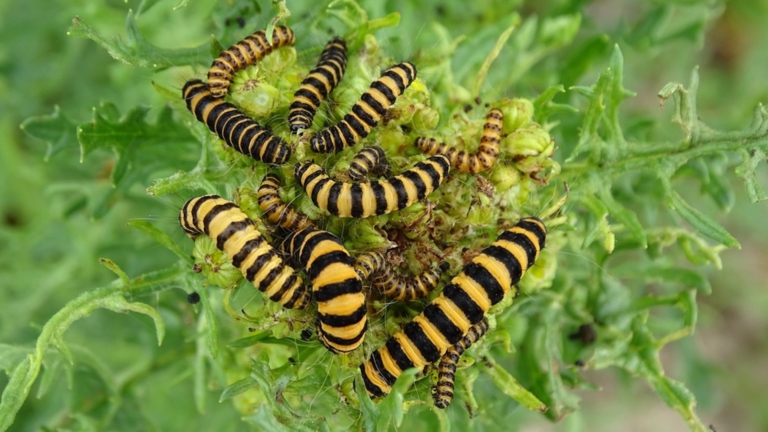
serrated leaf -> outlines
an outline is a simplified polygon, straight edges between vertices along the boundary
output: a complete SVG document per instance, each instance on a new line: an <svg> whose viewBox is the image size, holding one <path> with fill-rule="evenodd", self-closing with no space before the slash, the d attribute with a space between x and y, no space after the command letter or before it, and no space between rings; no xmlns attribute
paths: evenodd
<svg viewBox="0 0 768 432"><path fill-rule="evenodd" d="M767 159L764 151L756 147L749 152L745 150L741 150L742 158L742 163L736 169L736 174L744 181L749 198L752 203L763 201L768 199L768 195L763 188L758 182L757 177L755 172L759 163Z"/></svg>
<svg viewBox="0 0 768 432"><path fill-rule="evenodd" d="M474 98L478 97L486 76L491 65L501 52L512 33L520 24L520 16L515 13L512 16L510 25L505 31L500 34L473 81L474 83L472 93L472 97Z"/></svg>
<svg viewBox="0 0 768 432"><path fill-rule="evenodd" d="M708 294L711 292L711 287L706 276L696 271L669 264L657 263L634 263L614 267L614 276L624 276L645 281L658 281L678 283L690 288L694 288Z"/></svg>
<svg viewBox="0 0 768 432"><path fill-rule="evenodd" d="M721 225L699 210L693 207L689 204L675 191L670 188L666 192L666 200L667 206L678 214L694 228L702 234L728 247L741 249L741 247L738 241Z"/></svg>
<svg viewBox="0 0 768 432"><path fill-rule="evenodd" d="M107 268L120 278L120 279L126 286L130 286L130 279L124 271L115 263L111 260L107 258L99 258L100 265L101 264Z"/></svg>
<svg viewBox="0 0 768 432"><path fill-rule="evenodd" d="M271 331L265 331L253 335L238 339L227 344L228 347L233 348L244 348L249 347L255 345L259 343L265 339L271 336Z"/></svg>
<svg viewBox="0 0 768 432"><path fill-rule="evenodd" d="M203 316L205 320L204 332L210 354L215 360L218 356L219 351L218 342L218 319L209 299L207 290L200 290L199 292L201 303L203 306Z"/></svg>
<svg viewBox="0 0 768 432"><path fill-rule="evenodd" d="M44 397L50 389L53 382L59 375L61 368L67 366L62 366L62 362L58 359L56 359L52 362L48 362L43 368L41 374L40 381L36 395L38 399Z"/></svg>
<svg viewBox="0 0 768 432"><path fill-rule="evenodd" d="M414 383L416 374L419 372L419 368L411 368L403 372L392 387L390 394L381 403L379 408L380 416L377 420L375 430L378 432L384 432L389 431L391 427L396 429L400 427L404 414L404 396L407 391Z"/></svg>
<svg viewBox="0 0 768 432"><path fill-rule="evenodd" d="M518 381L509 373L496 363L489 359L484 359L478 363L483 371L502 392L513 399L527 409L533 411L546 412L548 407L532 393L520 385Z"/></svg>
<svg viewBox="0 0 768 432"><path fill-rule="evenodd" d="M109 103L104 103L98 109L93 109L93 121L78 127L77 136L81 150L81 163L88 154L98 149L112 149L116 155L115 165L110 174L113 185L126 187L154 170L166 169L175 164L189 165L191 161L187 145L193 141L190 130L172 118L172 110L166 106L160 109L156 122L150 125L145 118L150 109L146 107L137 107L120 117L115 106ZM108 191L96 208L106 212L108 202L114 192Z"/></svg>
<svg viewBox="0 0 768 432"><path fill-rule="evenodd" d="M134 18L133 12L129 10L126 19L126 36L125 40L116 35L110 39L101 35L78 17L74 18L67 34L73 36L90 39L102 46L113 58L129 65L155 69L155 70L194 64L205 64L210 62L211 58L208 52L208 43L194 48L182 49L163 49L155 46L146 41L139 31Z"/></svg>
<svg viewBox="0 0 768 432"><path fill-rule="evenodd" d="M550 86L535 99L533 103L534 107L534 120L539 123L543 123L551 116L558 113L565 112L573 113L578 112L577 108L567 104L554 103L553 100L559 93L563 93L566 91L564 85L557 85L555 86Z"/></svg>
<svg viewBox="0 0 768 432"><path fill-rule="evenodd" d="M20 127L24 132L33 137L46 141L47 149L44 159L47 161L53 156L63 151L76 148L77 147L76 126L74 122L61 113L59 106L55 105L53 114L32 117L28 118L21 123Z"/></svg>
<svg viewBox="0 0 768 432"><path fill-rule="evenodd" d="M170 236L163 232L153 225L146 221L142 220L133 220L128 222L128 225L141 231L148 235L158 243L171 251L183 260L189 264L192 264L192 259L179 248Z"/></svg>
<svg viewBox="0 0 768 432"><path fill-rule="evenodd" d="M630 234L632 238L640 244L642 248L647 248L647 237L645 231L640 222L636 214L632 211L623 206L615 200L607 188L604 188L599 191L599 196L611 216L623 224Z"/></svg>
<svg viewBox="0 0 768 432"><path fill-rule="evenodd" d="M256 408L253 414L244 418L247 422L257 426L257 430L280 432L295 432L278 421L273 411L268 408L268 405L262 404Z"/></svg>
<svg viewBox="0 0 768 432"><path fill-rule="evenodd" d="M120 156L137 146L161 145L181 141L189 141L192 137L188 129L172 119L172 110L166 106L161 109L155 124L146 123L146 117L150 107L135 107L118 119L114 114L116 109L112 103L104 103L98 108L94 108L92 122L81 125L77 131L77 136L81 150L81 161L94 150L102 148L113 148Z"/></svg>
<svg viewBox="0 0 768 432"><path fill-rule="evenodd" d="M230 399L243 393L250 389L258 386L258 382L249 376L226 387L223 391L219 399L220 403L228 399Z"/></svg>

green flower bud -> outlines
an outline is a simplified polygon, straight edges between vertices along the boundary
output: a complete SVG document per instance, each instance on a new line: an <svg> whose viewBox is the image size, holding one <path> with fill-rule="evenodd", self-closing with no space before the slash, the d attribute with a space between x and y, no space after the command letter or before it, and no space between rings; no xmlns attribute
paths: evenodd
<svg viewBox="0 0 768 432"><path fill-rule="evenodd" d="M502 140L501 150L504 154L516 159L522 156L538 156L543 154L544 157L548 157L554 147L554 143L548 132L536 123L530 121L526 126L515 131Z"/></svg>
<svg viewBox="0 0 768 432"><path fill-rule="evenodd" d="M195 260L195 270L202 274L210 284L226 289L235 286L242 278L240 271L231 264L228 257L222 252L216 248L212 240L208 236L200 235L195 240L195 246L193 250L193 256Z"/></svg>
<svg viewBox="0 0 768 432"><path fill-rule="evenodd" d="M520 285L521 291L528 294L532 294L551 286L557 270L557 256L548 249L545 249L540 252L535 265L528 269L526 273L526 277L521 280Z"/></svg>
<svg viewBox="0 0 768 432"><path fill-rule="evenodd" d="M350 240L345 242L345 247L352 251L362 251L374 249L382 249L391 247L394 245L383 236L373 225L374 221L364 221L350 227L347 231L348 233L345 237Z"/></svg>
<svg viewBox="0 0 768 432"><path fill-rule="evenodd" d="M532 102L527 99L518 98L514 99L506 99L500 102L498 106L504 115L503 126L503 133L511 133L530 122L534 112L534 108Z"/></svg>
<svg viewBox="0 0 768 432"><path fill-rule="evenodd" d="M497 190L505 191L508 190L519 183L521 175L520 172L512 167L504 165L498 165L491 173L491 180L494 184Z"/></svg>
<svg viewBox="0 0 768 432"><path fill-rule="evenodd" d="M239 92L233 92L232 97L234 103L242 109L245 113L253 118L268 118L275 109L280 104L281 92L278 88L265 81L247 81Z"/></svg>
<svg viewBox="0 0 768 432"><path fill-rule="evenodd" d="M439 112L435 109L421 103L414 106L415 111L412 118L412 127L415 132L420 135L424 135L429 133L436 128L439 122L440 118Z"/></svg>

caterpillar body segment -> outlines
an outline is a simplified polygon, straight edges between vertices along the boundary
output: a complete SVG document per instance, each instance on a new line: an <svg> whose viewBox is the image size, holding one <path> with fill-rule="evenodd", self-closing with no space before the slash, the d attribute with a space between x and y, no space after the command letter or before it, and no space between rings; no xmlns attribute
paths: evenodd
<svg viewBox="0 0 768 432"><path fill-rule="evenodd" d="M452 167L466 173L474 174L492 168L498 160L503 121L503 114L501 110L494 108L487 115L478 149L475 153L471 153L451 147L432 138L418 137L414 143L421 151L429 155L444 154L450 159Z"/></svg>
<svg viewBox="0 0 768 432"><path fill-rule="evenodd" d="M234 266L240 270L244 277L272 300L281 303L284 307L302 309L309 305L310 293L297 273L279 257L277 252L257 230L252 220L235 204L224 199L217 195L206 195L191 199L184 204L179 215L180 225L188 236L193 239L202 234L207 235L216 243L216 247L227 255Z"/></svg>
<svg viewBox="0 0 768 432"><path fill-rule="evenodd" d="M273 32L271 45L263 29L250 35L221 53L212 63L208 73L207 84L213 98L222 98L227 94L234 75L237 72L260 61L274 50L281 47L295 44L295 37L293 32L290 28L283 26L276 26Z"/></svg>
<svg viewBox="0 0 768 432"><path fill-rule="evenodd" d="M294 169L294 176L317 207L339 217L347 217L364 218L376 215L381 215L406 208L430 194L444 181L450 169L450 163L447 157L440 155L434 155L397 176L386 180L378 180L367 183L351 183L339 182L330 178L321 166L312 162L297 164Z"/></svg>
<svg viewBox="0 0 768 432"><path fill-rule="evenodd" d="M362 279L370 279L373 287L381 291L387 299L399 301L412 301L424 298L438 285L441 275L450 267L445 262L435 268L428 269L410 278L404 278L398 275L387 262L385 257L381 252L369 251L357 256L355 266Z"/></svg>
<svg viewBox="0 0 768 432"><path fill-rule="evenodd" d="M257 191L257 197L260 208L264 213L264 215L270 223L292 231L303 229L314 225L307 216L295 210L291 205L284 202L279 195L279 191L281 184L279 177L273 174L267 174L262 181Z"/></svg>
<svg viewBox="0 0 768 432"><path fill-rule="evenodd" d="M289 234L281 245L282 251L297 260L303 267L311 282L313 297L318 305L318 339L333 353L346 353L355 349L363 342L367 325L365 298L362 288L362 282L354 267L354 261L342 244L341 240L329 232L310 227Z"/></svg>
<svg viewBox="0 0 768 432"><path fill-rule="evenodd" d="M347 58L345 41L341 38L333 38L325 47L316 66L302 82L299 88L294 94L289 110L288 119L290 126L291 133L295 134L304 129L308 129L311 125L316 112L321 102L329 95L342 79L346 69Z"/></svg>
<svg viewBox="0 0 768 432"><path fill-rule="evenodd" d="M395 103L397 99L411 84L415 80L417 73L416 66L409 62L402 62L389 68L375 81L371 85L361 98L344 117L340 122L317 133L310 141L310 147L314 152L325 153L337 152L354 145L369 134L389 108Z"/></svg>
<svg viewBox="0 0 768 432"><path fill-rule="evenodd" d="M194 114L197 120L205 124L232 148L241 153L249 156L256 160L272 164L284 164L290 156L291 152L286 142L275 136L267 129L240 111L237 107L223 100L213 97L207 86L200 80L193 79L187 82L183 88L182 93L188 109Z"/></svg>
<svg viewBox="0 0 768 432"><path fill-rule="evenodd" d="M384 150L378 146L372 146L364 148L358 152L351 162L348 174L351 181L363 181L367 176L370 171L386 178L391 175L391 167L388 162Z"/></svg>
<svg viewBox="0 0 768 432"><path fill-rule="evenodd" d="M433 394L434 404L437 408L444 409L450 405L454 395L454 388L455 376L459 359L466 349L476 342L487 332L489 324L487 318L483 318L480 322L472 326L464 337L455 345L447 349L446 353L441 357L438 368L438 380L436 384L433 388Z"/></svg>
<svg viewBox="0 0 768 432"><path fill-rule="evenodd" d="M369 357L360 367L365 386L370 395L376 397L388 394L397 377L405 370L414 367L422 367L438 360L450 347L455 345L469 333L471 327L482 321L490 307L502 300L511 287L519 282L526 270L532 266L544 246L547 231L545 225L538 218L528 217L521 220L513 227L503 232L492 245L486 248L468 264L463 269L424 310Z"/></svg>

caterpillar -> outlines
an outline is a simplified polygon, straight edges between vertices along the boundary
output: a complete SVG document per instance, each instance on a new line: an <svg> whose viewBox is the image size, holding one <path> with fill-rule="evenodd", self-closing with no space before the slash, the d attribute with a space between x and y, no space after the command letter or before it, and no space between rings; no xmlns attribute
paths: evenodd
<svg viewBox="0 0 768 432"><path fill-rule="evenodd" d="M388 162L384 150L378 146L370 146L363 149L356 154L351 163L348 172L349 180L356 181L362 181L370 171L385 177L391 176L391 167Z"/></svg>
<svg viewBox="0 0 768 432"><path fill-rule="evenodd" d="M303 309L309 304L310 294L303 282L293 269L283 262L277 252L257 230L252 220L235 204L224 199L217 195L207 195L190 199L184 204L179 215L180 225L189 237L194 239L201 234L205 234L215 241L217 248L225 253L248 281L252 283L272 300L278 302L287 308Z"/></svg>
<svg viewBox="0 0 768 432"><path fill-rule="evenodd" d="M232 148L259 161L274 164L284 164L290 156L291 150L283 140L273 135L268 129L261 126L255 121L241 112L234 105L214 97L202 81L194 79L187 82L183 88L183 94L187 107L199 121L204 123Z"/></svg>
<svg viewBox="0 0 768 432"><path fill-rule="evenodd" d="M341 80L345 72L347 59L346 54L346 44L343 38L333 38L325 47L316 66L302 82L299 89L295 92L289 110L288 119L290 126L291 133L295 134L304 129L309 129L317 109L323 99L327 97Z"/></svg>
<svg viewBox="0 0 768 432"><path fill-rule="evenodd" d="M534 263L545 244L546 228L542 221L534 217L522 218L514 227L503 232L492 245L486 248L468 264L462 270L424 310L369 357L360 367L365 386L369 394L375 398L389 393L394 382L404 370L415 367L422 367L439 359L449 347L454 346L469 333L471 327L481 321L490 307L500 301L513 285L517 284L528 268Z"/></svg>
<svg viewBox="0 0 768 432"><path fill-rule="evenodd" d="M499 145L501 138L503 119L503 114L501 110L494 108L487 114L478 150L474 153L468 153L462 150L460 151L436 140L432 138L418 137L415 142L416 147L423 152L430 155L441 154L445 155L450 159L452 167L466 173L475 174L479 172L487 170L494 166L497 161L499 154Z"/></svg>
<svg viewBox="0 0 768 432"><path fill-rule="evenodd" d="M390 267L382 253L375 251L370 251L356 256L355 268L362 279L371 278L371 282L374 288L381 290L382 294L388 299L399 301L413 301L426 297L438 284L441 276L449 267L448 263L444 262L438 267L426 270L421 273L410 278L402 278Z"/></svg>
<svg viewBox="0 0 768 432"><path fill-rule="evenodd" d="M313 224L306 215L298 212L280 198L279 191L281 184L279 177L273 174L267 174L262 181L257 191L257 197L259 205L265 216L273 225L277 225L288 230L298 230L312 226Z"/></svg>
<svg viewBox="0 0 768 432"><path fill-rule="evenodd" d="M402 62L389 68L375 81L371 85L361 98L344 117L340 122L317 133L310 141L310 147L314 152L325 153L339 152L345 148L352 146L370 133L371 129L375 127L381 118L396 100L415 79L417 72L416 68L411 62Z"/></svg>
<svg viewBox="0 0 768 432"><path fill-rule="evenodd" d="M335 181L329 177L321 166L312 162L296 164L294 168L294 175L316 206L338 217L366 218L375 215L381 215L406 208L430 194L443 182L450 169L449 159L442 155L434 155L399 175L387 180L379 180L368 183L348 183Z"/></svg>
<svg viewBox="0 0 768 432"><path fill-rule="evenodd" d="M472 326L464 337L455 345L447 349L446 353L441 357L438 368L438 380L433 389L432 395L434 400L434 405L438 408L443 409L447 408L450 404L454 395L454 386L455 376L459 359L466 349L476 342L487 332L489 324L487 318L483 318L480 322Z"/></svg>
<svg viewBox="0 0 768 432"><path fill-rule="evenodd" d="M254 65L275 49L285 46L292 46L295 42L294 32L290 28L283 26L275 26L272 36L272 41L270 45L264 30L259 30L222 52L212 63L207 75L207 84L212 96L216 98L223 98L228 92L233 77L235 73L249 66Z"/></svg>
<svg viewBox="0 0 768 432"><path fill-rule="evenodd" d="M342 244L341 240L329 232L309 227L289 234L281 244L282 252L296 259L303 267L311 282L313 296L318 305L318 337L325 347L335 353L344 353L352 351L362 343L367 325L365 298L362 288L362 282L354 267L354 260Z"/></svg>

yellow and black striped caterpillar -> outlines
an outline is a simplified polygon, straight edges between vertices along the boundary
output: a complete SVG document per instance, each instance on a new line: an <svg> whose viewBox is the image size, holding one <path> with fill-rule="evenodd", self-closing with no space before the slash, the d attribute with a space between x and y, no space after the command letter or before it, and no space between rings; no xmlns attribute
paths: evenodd
<svg viewBox="0 0 768 432"><path fill-rule="evenodd" d="M421 273L410 278L404 278L398 275L387 262L385 257L381 252L370 251L361 254L356 257L355 267L362 279L370 279L373 287L380 290L387 299L399 301L413 301L426 297L437 285L443 272L449 268L448 263L444 262L438 267L426 270Z"/></svg>
<svg viewBox="0 0 768 432"><path fill-rule="evenodd" d="M445 179L450 169L450 163L447 157L440 155L434 155L397 176L387 180L378 180L367 183L351 183L339 182L330 178L321 166L312 162L297 164L294 169L294 175L316 206L336 216L362 218L384 214L403 209L423 199L437 188Z"/></svg>
<svg viewBox="0 0 768 432"><path fill-rule="evenodd" d="M312 226L313 224L306 215L298 212L280 198L279 191L281 184L279 177L273 174L267 174L262 181L257 191L257 197L259 205L265 216L271 224L279 226L288 230L298 230Z"/></svg>
<svg viewBox="0 0 768 432"><path fill-rule="evenodd" d="M441 154L445 155L450 159L452 167L466 173L474 174L483 171L487 170L494 166L499 156L499 145L501 138L503 119L503 114L501 110L494 108L488 113L477 152L473 153L468 153L462 150L460 151L436 140L432 138L418 137L414 144L423 152L430 155Z"/></svg>
<svg viewBox="0 0 768 432"><path fill-rule="evenodd" d="M450 347L455 345L469 333L471 327L481 321L490 307L502 300L511 287L519 282L525 271L533 265L545 243L547 230L542 221L534 217L521 219L514 227L503 232L492 245L486 248L468 264L463 269L424 310L369 357L360 367L366 389L371 396L383 396L389 393L394 382L406 369L425 366L438 360Z"/></svg>
<svg viewBox="0 0 768 432"><path fill-rule="evenodd" d="M241 153L250 156L256 160L274 164L281 164L286 162L290 156L290 149L283 140L273 135L268 129L261 126L255 121L241 112L238 108L222 99L218 99L213 97L207 87L202 81L194 79L187 82L183 88L183 94L187 107L199 121L204 123L232 148Z"/></svg>
<svg viewBox="0 0 768 432"><path fill-rule="evenodd" d="M217 195L207 195L191 199L184 204L179 215L180 225L192 240L202 233L208 236L216 243L217 248L225 253L231 260L232 264L240 270L244 277L272 300L281 303L284 307L301 309L306 307L310 300L310 293L294 269L285 264L276 251L256 229L252 220L235 204L223 199Z"/></svg>
<svg viewBox="0 0 768 432"><path fill-rule="evenodd" d="M487 318L483 318L480 322L472 326L464 337L455 345L447 349L446 353L441 357L438 369L438 380L433 389L432 395L434 400L434 405L438 408L443 409L447 408L450 404L454 395L454 388L455 376L459 359L466 349L479 340L487 331L489 326Z"/></svg>
<svg viewBox="0 0 768 432"><path fill-rule="evenodd" d="M367 136L390 107L405 90L415 80L417 72L416 68L411 62L403 62L389 68L375 81L371 85L361 98L344 117L340 122L317 133L310 141L310 147L314 152L327 153L337 152L354 145L361 139Z"/></svg>
<svg viewBox="0 0 768 432"><path fill-rule="evenodd" d="M207 84L212 96L216 98L222 98L227 94L233 77L235 73L249 66L254 65L275 49L285 46L293 45L295 41L294 33L290 28L283 26L275 26L270 45L264 30L259 30L221 53L212 63L208 73Z"/></svg>
<svg viewBox="0 0 768 432"><path fill-rule="evenodd" d="M372 146L361 149L355 156L350 164L348 175L351 181L363 181L370 171L383 177L389 177L391 174L391 167L388 162L384 150L378 146Z"/></svg>
<svg viewBox="0 0 768 432"><path fill-rule="evenodd" d="M341 240L329 232L310 227L289 234L281 245L282 252L292 257L302 265L311 282L313 297L318 305L318 339L333 353L344 353L352 351L363 342L367 323L365 296L362 289L362 282L354 267L354 261L342 244Z"/></svg>
<svg viewBox="0 0 768 432"><path fill-rule="evenodd" d="M346 44L343 38L333 38L325 47L316 66L302 82L300 87L294 94L288 116L291 133L296 133L302 129L309 129L317 109L323 99L328 96L341 80L345 72L347 59L346 54Z"/></svg>

